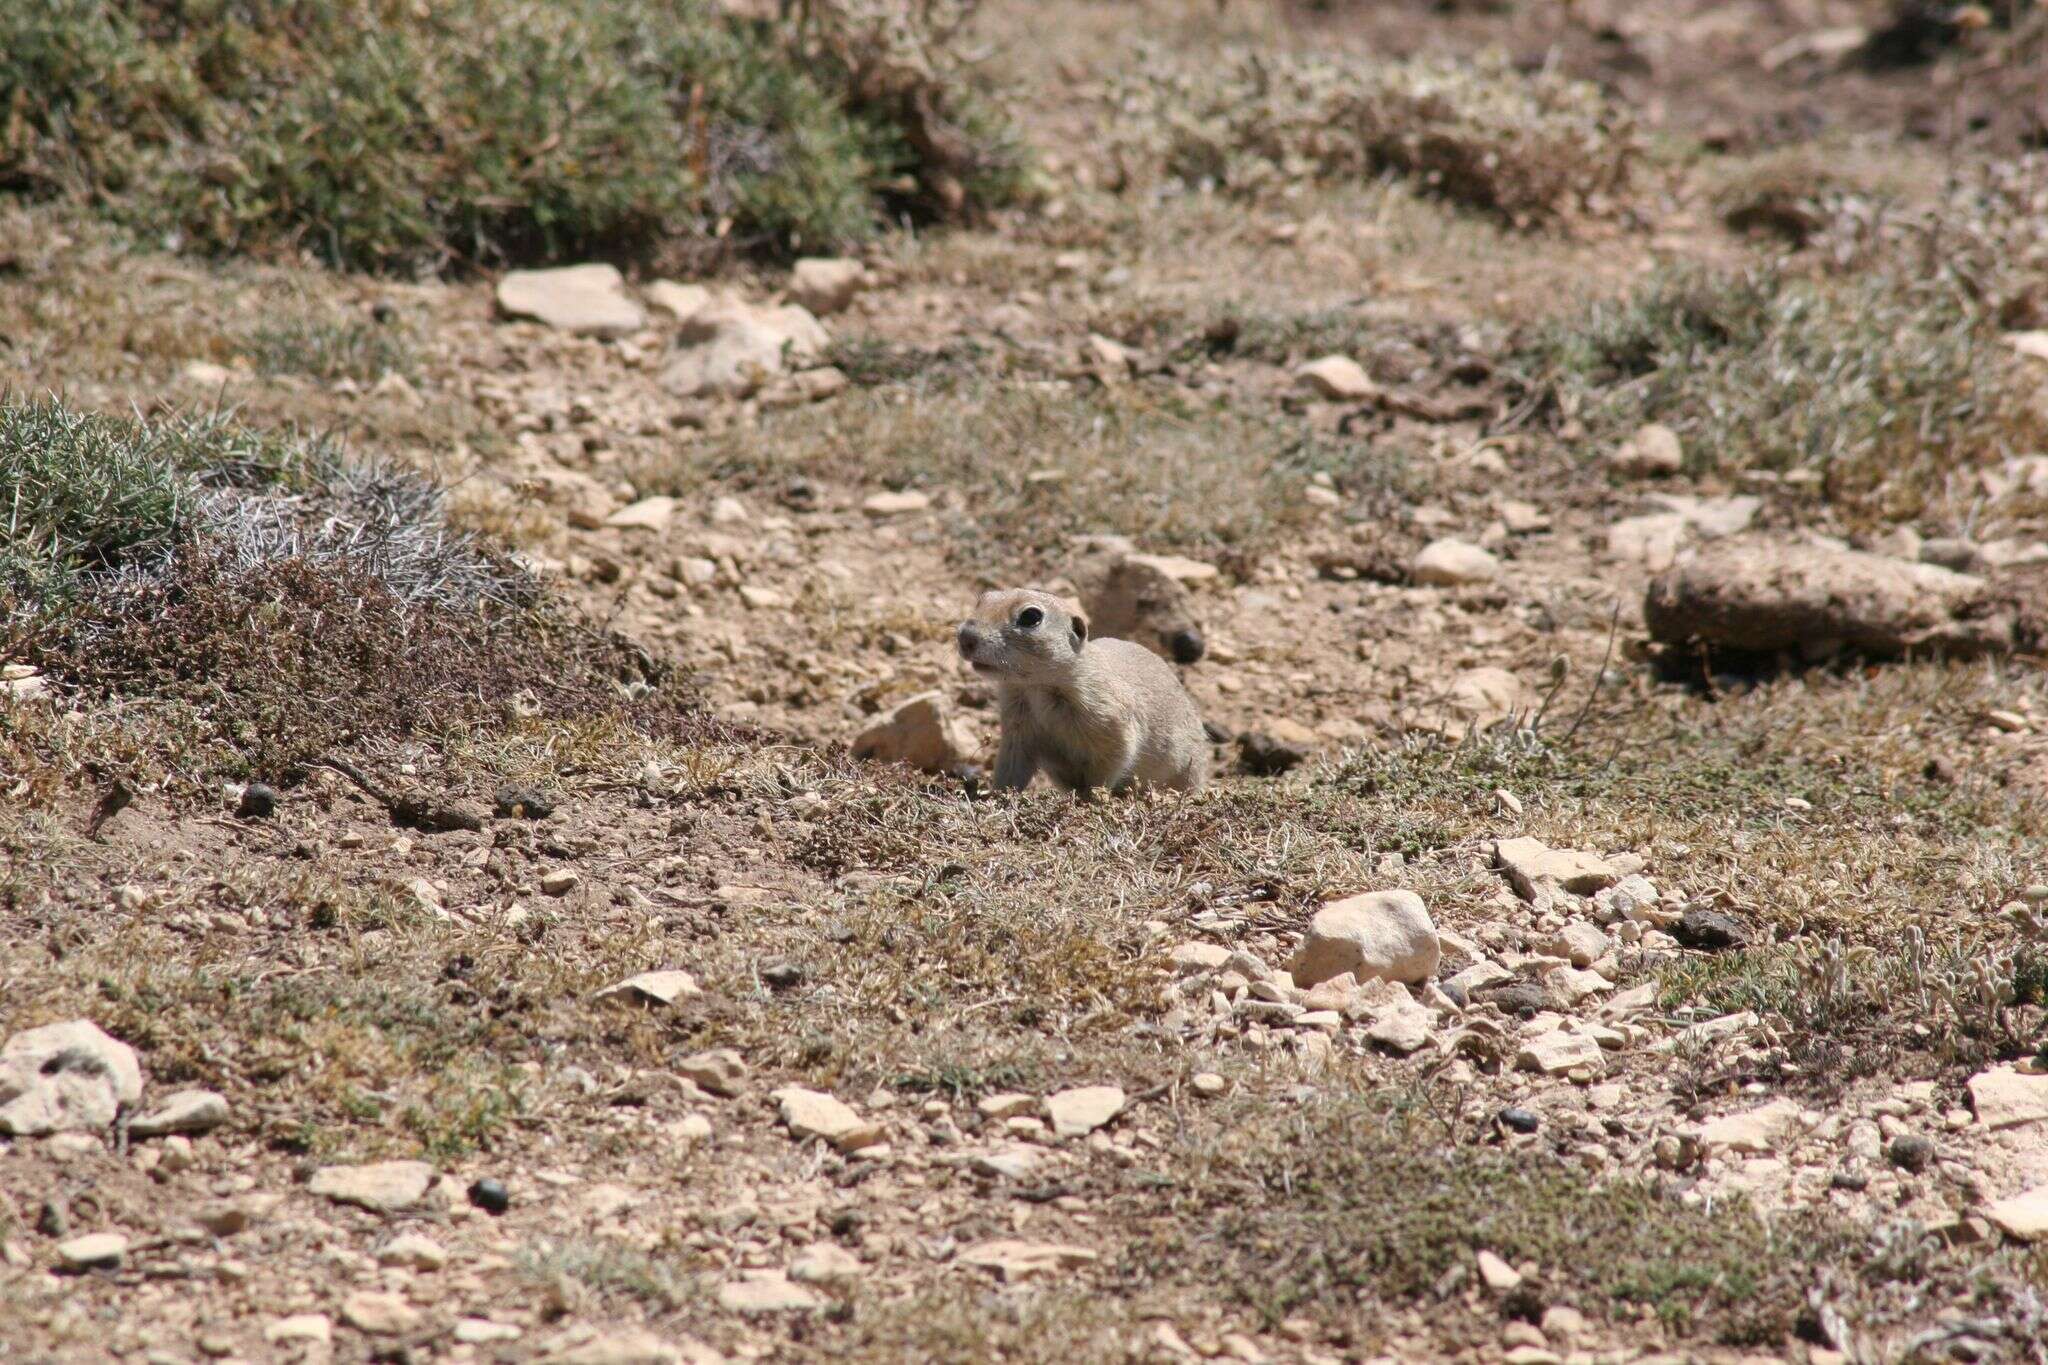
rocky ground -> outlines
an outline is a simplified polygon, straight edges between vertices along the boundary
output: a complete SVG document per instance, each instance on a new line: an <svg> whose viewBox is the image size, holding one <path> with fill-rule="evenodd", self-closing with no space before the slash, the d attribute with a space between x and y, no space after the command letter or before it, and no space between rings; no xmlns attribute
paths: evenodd
<svg viewBox="0 0 2048 1365"><path fill-rule="evenodd" d="M680 665L716 723L665 729L543 707L546 686L479 700L502 715L430 731L362 731L336 764L202 763L169 701L82 691L58 667L10 663L0 701L0 1355L13 1359L659 1362L771 1359L1702 1360L2039 1359L2048 1328L2047 719L2036 568L2048 555L2048 469L2027 410L2048 391L2044 321L2011 313L1990 362L2016 404L1991 446L1880 469L1736 460L1737 393L1703 421L1609 423L1537 374L1529 336L1672 266L1753 269L1789 249L1736 210L1822 214L1772 187L1824 163L1836 211L1935 201L1946 177L2024 147L2024 83L1981 52L1897 71L1848 61L1887 21L1869 5L1640 5L1552 30L1505 7L1160 4L997 8L988 18L1052 187L1039 205L970 230L892 233L861 256L665 281L606 268L421 283L168 255L53 206L0 207L0 388L154 417L226 406L254 428L328 431L445 484L454 524L508 546L587 618ZM1624 200L1532 226L1473 211L1401 175L1300 178L1253 196L1119 184L1133 73L1238 47L1311 51L1341 40L1401 54L1506 47L1603 80L1642 123L1647 149ZM1135 554L1139 629L1197 630L1204 649L1182 673L1217 738L1218 783L1194 798L991 797L992 697L954 658L951 628L985 587L1032 582L1087 596ZM1943 449L1951 407L1926 408L1917 448ZM1793 387L1843 393L1861 381L1817 367Z"/></svg>

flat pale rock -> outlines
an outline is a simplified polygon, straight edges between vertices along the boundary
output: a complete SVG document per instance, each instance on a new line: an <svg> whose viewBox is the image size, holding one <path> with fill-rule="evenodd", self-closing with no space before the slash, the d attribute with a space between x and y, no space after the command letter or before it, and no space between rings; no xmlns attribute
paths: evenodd
<svg viewBox="0 0 2048 1365"><path fill-rule="evenodd" d="M1045 1164L1049 1157L1043 1148L1013 1143L970 1156L967 1163L971 1169L980 1174L998 1179L1019 1180L1025 1179Z"/></svg>
<svg viewBox="0 0 2048 1365"><path fill-rule="evenodd" d="M1984 1216L2008 1236L2021 1242L2034 1242L2048 1239L2048 1185L2043 1185L1992 1204L1983 1210Z"/></svg>
<svg viewBox="0 0 2048 1365"><path fill-rule="evenodd" d="M467 1317L458 1320L453 1327L453 1336L459 1342L470 1344L487 1344L519 1340L523 1335L522 1329L512 1324L499 1323L485 1318Z"/></svg>
<svg viewBox="0 0 2048 1365"><path fill-rule="evenodd" d="M264 1341L271 1343L302 1342L332 1343L332 1321L325 1313L305 1313L275 1319L263 1328Z"/></svg>
<svg viewBox="0 0 2048 1365"><path fill-rule="evenodd" d="M207 1132L227 1122L231 1111L225 1098L214 1092L203 1090L186 1090L171 1093L150 1113L133 1121L130 1126L131 1137L149 1138L175 1134L193 1134Z"/></svg>
<svg viewBox="0 0 2048 1365"><path fill-rule="evenodd" d="M869 724L854 739L850 748L854 758L870 761L902 763L927 773L945 773L967 761L974 747L965 729L953 714L950 700L943 692L933 691L910 697Z"/></svg>
<svg viewBox="0 0 2048 1365"><path fill-rule="evenodd" d="M915 490L881 492L869 496L862 502L863 511L872 517L885 518L928 509L931 503L930 494Z"/></svg>
<svg viewBox="0 0 2048 1365"><path fill-rule="evenodd" d="M735 1049L722 1048L689 1055L677 1064L676 1071L686 1079L712 1094L727 1097L737 1096L744 1086L747 1069L744 1060Z"/></svg>
<svg viewBox="0 0 2048 1365"><path fill-rule="evenodd" d="M1480 1250L1476 1256L1476 1263L1482 1280L1489 1289L1497 1293L1508 1293L1519 1287L1524 1277L1503 1259L1490 1250Z"/></svg>
<svg viewBox="0 0 2048 1365"><path fill-rule="evenodd" d="M495 295L499 309L509 317L534 319L554 329L586 336L618 338L643 329L646 322L644 311L628 294L618 269L606 264L588 264L548 269L511 271L499 281Z"/></svg>
<svg viewBox="0 0 2048 1365"><path fill-rule="evenodd" d="M1511 534L1528 534L1547 529L1552 525L1552 518L1535 504L1520 500L1503 498L1497 501L1496 508L1502 522Z"/></svg>
<svg viewBox="0 0 2048 1365"><path fill-rule="evenodd" d="M1617 473L1632 477L1664 477L1681 473L1684 463L1683 448L1679 437L1667 426L1657 423L1642 425L1626 442L1609 453L1608 463Z"/></svg>
<svg viewBox="0 0 2048 1365"><path fill-rule="evenodd" d="M1533 710L1533 701L1526 687L1513 672L1494 666L1483 666L1463 671L1453 680L1446 699L1449 708L1458 718L1460 730L1467 724L1485 729L1519 714L1526 714Z"/></svg>
<svg viewBox="0 0 2048 1365"><path fill-rule="evenodd" d="M690 318L707 305L714 296L706 286L659 279L645 288L643 294L650 306L667 314L674 320L681 321Z"/></svg>
<svg viewBox="0 0 2048 1365"><path fill-rule="evenodd" d="M2007 333L2002 338L2008 346L2021 356L2036 361L2048 362L2048 331L2033 330Z"/></svg>
<svg viewBox="0 0 2048 1365"><path fill-rule="evenodd" d="M647 1331L637 1330L607 1334L543 1358L547 1365L725 1365L725 1356L692 1338L682 1337L672 1342Z"/></svg>
<svg viewBox="0 0 2048 1365"><path fill-rule="evenodd" d="M59 1243L56 1250L60 1263L70 1270L85 1270L117 1266L129 1245L128 1237L115 1233L98 1233L73 1238Z"/></svg>
<svg viewBox="0 0 2048 1365"><path fill-rule="evenodd" d="M1218 944L1201 941L1190 941L1176 945L1169 954L1169 960L1178 974L1191 975L1220 968L1231 956L1230 950Z"/></svg>
<svg viewBox="0 0 2048 1365"><path fill-rule="evenodd" d="M865 1267L858 1257L833 1243L816 1243L801 1250L792 1258L788 1274L791 1279L806 1283L831 1283L853 1279L864 1273Z"/></svg>
<svg viewBox="0 0 2048 1365"><path fill-rule="evenodd" d="M1057 1135L1064 1137L1081 1137L1108 1123L1120 1113L1126 1104L1126 1094L1119 1086L1105 1085L1068 1089L1046 1097L1045 1112Z"/></svg>
<svg viewBox="0 0 2048 1365"><path fill-rule="evenodd" d="M1410 567L1410 577L1415 584L1426 586L1451 587L1476 585L1493 581L1499 574L1499 561L1491 552L1480 546L1455 538L1441 538L1428 544L1417 554Z"/></svg>
<svg viewBox="0 0 2048 1365"><path fill-rule="evenodd" d="M1644 620L1653 641L1680 646L1696 644L1757 653L1789 651L1817 659L1840 649L1885 659L1908 654L1970 656L2013 651L2037 627L2026 602L1994 589L1986 580L1925 563L1909 563L1882 555L1748 534L1711 542L1690 559L1653 579L1644 594Z"/></svg>
<svg viewBox="0 0 2048 1365"><path fill-rule="evenodd" d="M1427 1045L1434 1032L1434 1016L1432 1011L1419 1003L1410 1003L1384 1012L1376 1018L1366 1032L1367 1041L1397 1054L1408 1055Z"/></svg>
<svg viewBox="0 0 2048 1365"><path fill-rule="evenodd" d="M1591 997L1612 990L1612 983L1595 971L1568 967L1562 967L1549 973L1547 980L1557 995L1569 1004L1577 1004Z"/></svg>
<svg viewBox="0 0 2048 1365"><path fill-rule="evenodd" d="M1219 577L1221 571L1213 564L1180 556L1133 553L1125 556L1126 561L1154 570L1180 583L1189 584L1213 580Z"/></svg>
<svg viewBox="0 0 2048 1365"><path fill-rule="evenodd" d="M780 1271L756 1271L745 1273L741 1279L721 1285L717 1295L720 1306L730 1311L748 1314L764 1314L812 1311L823 1306L824 1300L807 1288L792 1281Z"/></svg>
<svg viewBox="0 0 2048 1365"><path fill-rule="evenodd" d="M342 1300L339 1310L341 1321L368 1335L400 1335L416 1329L421 1324L422 1315L399 1294L373 1291L359 1291Z"/></svg>
<svg viewBox="0 0 2048 1365"><path fill-rule="evenodd" d="M1517 894L1526 900L1536 900L1538 883L1549 879L1573 894L1590 895L1618 881L1621 875L1612 864L1592 853L1579 850L1554 849L1533 838L1521 837L1496 842L1494 850L1497 864L1507 875Z"/></svg>
<svg viewBox="0 0 2048 1365"><path fill-rule="evenodd" d="M220 389L239 376L236 371L216 363L200 360L190 361L182 370L180 377L186 382L208 389Z"/></svg>
<svg viewBox="0 0 2048 1365"><path fill-rule="evenodd" d="M831 1095L790 1085L772 1092L782 1119L792 1135L800 1139L819 1138L842 1152L851 1152L881 1142L884 1134L879 1126L863 1118L849 1106Z"/></svg>
<svg viewBox="0 0 2048 1365"><path fill-rule="evenodd" d="M1346 356L1332 354L1301 365L1296 372L1298 381L1321 397L1335 401L1362 401L1375 395L1379 390L1366 371L1355 361Z"/></svg>
<svg viewBox="0 0 2048 1365"><path fill-rule="evenodd" d="M311 1193L339 1203L354 1205L378 1212L396 1211L416 1205L431 1188L435 1175L434 1168L428 1163L416 1161L388 1161L354 1166L331 1166L316 1170L308 1184Z"/></svg>
<svg viewBox="0 0 2048 1365"><path fill-rule="evenodd" d="M1762 499L1754 495L1734 495L1719 497L1704 497L1667 493L1655 493L1648 496L1648 503L1665 514L1678 516L1704 539L1711 540L1737 534L1748 528L1762 507Z"/></svg>
<svg viewBox="0 0 2048 1365"><path fill-rule="evenodd" d="M1451 977L1444 984L1446 989L1454 987L1467 998L1488 987L1514 979L1514 973L1493 959L1482 959Z"/></svg>
<svg viewBox="0 0 2048 1365"><path fill-rule="evenodd" d="M2048 1072L2027 1073L2012 1066L2000 1066L1980 1073L1969 1080L1968 1087L1978 1125L1988 1129L2001 1129L2048 1120Z"/></svg>
<svg viewBox="0 0 2048 1365"><path fill-rule="evenodd" d="M1791 1099L1778 1099L1755 1109L1710 1119L1702 1127L1699 1142L1708 1153L1720 1151L1756 1155L1781 1151L1791 1146L1818 1121Z"/></svg>
<svg viewBox="0 0 2048 1365"><path fill-rule="evenodd" d="M1327 904L1312 917L1303 942L1289 966L1295 986L1305 990L1348 972L1362 983L1379 979L1412 984L1427 980L1435 972L1441 956L1440 943L1425 904L1413 891L1394 890L1362 894Z"/></svg>
<svg viewBox="0 0 2048 1365"><path fill-rule="evenodd" d="M1575 921L1544 940L1541 948L1547 955L1568 960L1574 967L1585 968L1606 954L1610 947L1607 937L1596 925L1583 921Z"/></svg>
<svg viewBox="0 0 2048 1365"><path fill-rule="evenodd" d="M425 1235L405 1232L377 1250L377 1258L380 1264L429 1271L442 1269L448 1262L448 1253L441 1245Z"/></svg>
<svg viewBox="0 0 2048 1365"><path fill-rule="evenodd" d="M1013 1282L1039 1275L1050 1274L1096 1261L1099 1253L1088 1249L1065 1245L1010 1239L994 1239L968 1248L959 1254L960 1263L971 1267L993 1271L1005 1282Z"/></svg>
<svg viewBox="0 0 2048 1365"><path fill-rule="evenodd" d="M1674 565L1690 534L1690 528L1684 517L1674 513L1654 513L1625 518L1610 525L1606 533L1607 553L1615 560L1639 565L1653 573L1663 572Z"/></svg>
<svg viewBox="0 0 2048 1365"><path fill-rule="evenodd" d="M646 972L626 979L597 992L594 998L618 1003L669 1006L680 1000L702 994L694 975L686 971L670 969Z"/></svg>
<svg viewBox="0 0 2048 1365"><path fill-rule="evenodd" d="M83 1019L37 1027L14 1034L0 1050L0 1134L31 1136L103 1129L112 1123L121 1105L139 1103L143 1086L140 1068L133 1050Z"/></svg>
<svg viewBox="0 0 2048 1365"><path fill-rule="evenodd" d="M666 529L672 521L677 507L676 499L661 494L643 498L622 508L605 518L605 525L616 528L646 530L656 532Z"/></svg>
<svg viewBox="0 0 2048 1365"><path fill-rule="evenodd" d="M860 261L840 258L801 258L794 264L789 286L789 296L794 302L820 317L840 312L849 306L866 284L866 269Z"/></svg>
<svg viewBox="0 0 2048 1365"><path fill-rule="evenodd" d="M1022 1092L1004 1092L983 1097L977 1104L977 1110L986 1117L997 1119L1005 1119L1029 1114L1037 1108L1039 1102L1035 1096Z"/></svg>
<svg viewBox="0 0 2048 1365"><path fill-rule="evenodd" d="M1517 1050L1515 1064L1518 1069L1546 1075L1560 1075L1582 1066L1597 1066L1602 1064L1602 1051L1596 1039L1579 1034L1556 1030L1525 1040Z"/></svg>

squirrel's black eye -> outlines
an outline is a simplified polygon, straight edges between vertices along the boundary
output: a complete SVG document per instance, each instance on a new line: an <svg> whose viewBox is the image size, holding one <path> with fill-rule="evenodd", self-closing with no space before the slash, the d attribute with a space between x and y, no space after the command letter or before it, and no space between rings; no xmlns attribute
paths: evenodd
<svg viewBox="0 0 2048 1365"><path fill-rule="evenodd" d="M1027 607L1018 613L1015 623L1018 628L1027 630L1034 629L1040 625L1045 617L1041 609L1034 607Z"/></svg>

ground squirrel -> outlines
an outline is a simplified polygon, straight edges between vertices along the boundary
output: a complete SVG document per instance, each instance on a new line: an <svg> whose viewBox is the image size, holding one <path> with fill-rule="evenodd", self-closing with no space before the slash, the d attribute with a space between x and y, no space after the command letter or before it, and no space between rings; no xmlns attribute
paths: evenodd
<svg viewBox="0 0 2048 1365"><path fill-rule="evenodd" d="M1116 639L1089 639L1087 623L1057 597L1030 589L986 592L958 631L958 649L978 674L998 682L1001 735L993 780L997 789L1023 789L1041 768L1059 785L1083 793L1099 787L1119 792L1137 784L1192 792L1206 781L1209 756L1201 716L1171 665L1137 643Z"/></svg>
<svg viewBox="0 0 2048 1365"><path fill-rule="evenodd" d="M1098 636L1135 641L1172 662L1187 665L1198 662L1207 651L1188 588L1161 567L1157 559L1136 554L1122 537L1093 537L1097 547L1083 558L1074 576L1081 603Z"/></svg>

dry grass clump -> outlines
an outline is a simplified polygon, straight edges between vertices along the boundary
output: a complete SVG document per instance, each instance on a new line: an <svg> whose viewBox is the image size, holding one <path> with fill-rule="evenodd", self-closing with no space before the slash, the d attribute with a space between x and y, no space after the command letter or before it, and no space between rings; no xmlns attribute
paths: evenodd
<svg viewBox="0 0 2048 1365"><path fill-rule="evenodd" d="M54 399L0 402L0 482L11 489L7 543L0 551L0 620L14 639L30 640L82 612L87 617L122 595L163 585L184 549L205 540L212 557L245 570L292 559L359 570L400 602L467 609L484 600L513 601L532 595L524 571L444 524L440 489L413 475L349 459L328 442L274 437L242 425L226 414L144 420L75 410Z"/></svg>
<svg viewBox="0 0 2048 1365"><path fill-rule="evenodd" d="M266 324L251 332L245 346L260 373L297 374L328 382L347 379L361 383L376 381L387 374L408 375L415 362L410 338L398 329L369 320L304 317Z"/></svg>
<svg viewBox="0 0 2048 1365"><path fill-rule="evenodd" d="M1527 75L1496 54L1467 62L1422 59L1379 65L1354 58L1244 53L1201 68L1161 61L1138 64L1146 73L1109 92L1119 125L1133 130L1115 150L1132 175L1161 174L1187 188L1212 187L1233 195L1258 198L1297 182L1396 173L1450 200L1529 225L1604 206L1625 186L1639 149L1632 119L1593 87L1546 71Z"/></svg>
<svg viewBox="0 0 2048 1365"><path fill-rule="evenodd" d="M654 729L685 730L701 722L687 689L665 670L555 608L539 604L479 603L463 610L426 599L407 601L363 563L298 555L240 561L223 542L206 539L182 551L153 576L107 591L29 654L65 685L105 701L122 696L149 697L182 750L179 776L189 779L205 772L288 781L310 759L377 739L437 740L453 729L504 724L523 710L558 719L606 714Z"/></svg>
<svg viewBox="0 0 2048 1365"><path fill-rule="evenodd" d="M1665 423L1681 434L1694 472L1728 474L1751 469L1818 476L1829 499L1851 517L1915 518L1943 502L1951 475L2040 449L2048 439L2048 410L2038 400L2038 384L1999 335L1993 319L1958 274L1891 267L1837 274L1778 264L1727 274L1691 269L1663 270L1622 300L1596 303L1578 317L1540 329L1524 349L1523 362L1602 443L1621 438L1645 420Z"/></svg>
<svg viewBox="0 0 2048 1365"><path fill-rule="evenodd" d="M956 219L1017 199L1028 190L1023 142L983 93L967 38L981 0L810 0L797 7L791 47L816 68L831 73L829 86L885 139L883 158L903 179L886 187L891 198L941 218Z"/></svg>
<svg viewBox="0 0 2048 1365"><path fill-rule="evenodd" d="M1473 1144L1484 1122L1418 1111L1395 1096L1314 1100L1294 1110L1243 1112L1238 1125L1190 1127L1162 1157L1156 1170L1138 1169L1117 1202L1137 1233L1118 1266L1129 1285L1225 1284L1269 1325L1299 1314L1364 1354L1388 1338L1388 1308L1421 1307L1437 1318L1465 1319L1476 1333L1497 1332L1500 1314L1532 1320L1551 1304L1569 1304L1596 1320L1654 1319L1673 1339L1743 1346L1779 1346L1819 1331L1815 1303L1854 1300L1860 1323L1908 1316L1923 1292L1961 1292L1981 1264L1975 1254L1942 1250L1909 1225L1869 1231L1818 1212L1763 1217L1736 1200L1687 1205L1649 1181L1596 1181L1542 1149L1495 1153ZM1480 1249L1537 1272L1497 1307L1471 1293ZM2038 1329L2039 1307L2025 1291L1991 1291L2016 1318L2014 1341Z"/></svg>
<svg viewBox="0 0 2048 1365"><path fill-rule="evenodd" d="M1995 1058L2048 1050L2048 905L2016 901L2003 913L1934 940L1916 923L1897 934L1865 934L1879 941L1848 942L1841 936L1676 963L1661 976L1666 1001L1723 1013L1749 1009L1783 1024L1796 1062L1820 1084L1830 1087L1894 1064L1901 1055L1927 1053L1943 1066L1977 1066Z"/></svg>
<svg viewBox="0 0 2048 1365"><path fill-rule="evenodd" d="M948 371L932 384L858 391L828 408L797 409L686 448L681 454L628 471L637 488L680 493L713 478L778 489L790 478L835 480L856 469L864 479L886 487L949 490L956 498L946 503L949 543L977 564L988 564L992 550L1023 559L1051 555L1076 534L1114 531L1146 544L1212 554L1264 545L1312 519L1300 491L1311 473L1329 472L1345 487L1399 498L1413 480L1403 461L1363 438L1312 433L1292 423L1187 396L1176 389L1128 385L1098 392L1057 383L1008 381Z"/></svg>
<svg viewBox="0 0 2048 1365"><path fill-rule="evenodd" d="M677 734L711 722L697 713L689 690L646 655L545 601L537 583L507 557L446 526L440 489L416 476L349 460L328 444L267 437L219 416L143 421L76 412L52 400L0 406L0 471L14 490L0 589L9 655L46 667L61 684L100 698L149 697L165 721L151 748L183 752L186 781L210 771L284 776L309 757L371 737L434 736L452 727L501 721L508 704L559 718L605 716Z"/></svg>

